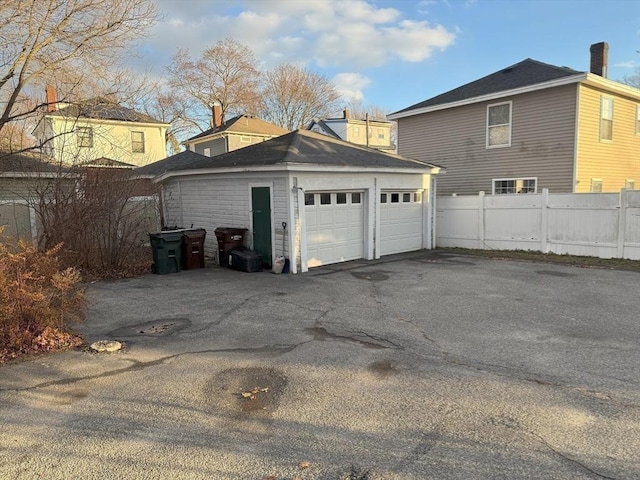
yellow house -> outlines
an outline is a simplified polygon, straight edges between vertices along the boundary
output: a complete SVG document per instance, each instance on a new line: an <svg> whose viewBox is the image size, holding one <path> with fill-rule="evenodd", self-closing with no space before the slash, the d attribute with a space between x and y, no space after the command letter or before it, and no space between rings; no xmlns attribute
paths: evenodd
<svg viewBox="0 0 640 480"><path fill-rule="evenodd" d="M166 157L166 132L170 125L159 121L149 116L121 106L102 98L98 98L79 103L67 104L56 101L55 90L50 85L47 89L47 110L33 132L42 147L43 152L56 160L68 165L92 164L97 161L101 164L124 164L132 166L143 166Z"/></svg>
<svg viewBox="0 0 640 480"><path fill-rule="evenodd" d="M438 164L448 171L438 179L439 195L471 195L482 191L493 194L537 193L546 188L553 193L614 192L624 189L640 189L640 90L606 78L608 47L605 41L591 46L591 64L588 72L547 64L531 59L527 59L484 77L389 115L387 118L398 121L398 150L401 155Z"/></svg>

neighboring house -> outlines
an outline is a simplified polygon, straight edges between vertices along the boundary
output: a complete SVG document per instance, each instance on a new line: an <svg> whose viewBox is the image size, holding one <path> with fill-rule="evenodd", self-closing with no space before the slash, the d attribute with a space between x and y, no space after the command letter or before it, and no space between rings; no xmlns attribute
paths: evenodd
<svg viewBox="0 0 640 480"><path fill-rule="evenodd" d="M44 153L67 165L76 165L88 163L103 158L107 161L120 162L137 166L142 166L166 157L166 133L170 125L159 121L149 116L121 106L101 98L70 104L57 102L55 90L52 86L47 86L47 110L33 132L34 136L42 146Z"/></svg>
<svg viewBox="0 0 640 480"><path fill-rule="evenodd" d="M170 225L200 227L211 233L218 227L248 228L248 245L261 254L266 265L271 265L275 255L283 254L291 259L291 273L307 271L310 267L363 258L371 259L390 254L433 247L434 219L432 194L435 190L435 175L440 171L437 166L364 147L304 130L298 130L261 143L210 158L194 152L183 152L135 171L141 176L154 176L154 180L162 185L162 199L165 222ZM208 256L217 254L215 236L205 246Z"/></svg>
<svg viewBox="0 0 640 480"><path fill-rule="evenodd" d="M392 142L391 137L391 122L378 120L360 119L355 119L351 118L347 109L344 109L342 118L314 119L307 127L307 129L318 133L347 141L353 143L384 151L391 152L395 152L395 146Z"/></svg>
<svg viewBox="0 0 640 480"><path fill-rule="evenodd" d="M400 154L413 158L432 161L446 168L447 173L438 179L438 194L517 193L539 192L546 187L551 192L611 192L640 187L640 89L606 79L608 46L603 42L591 46L591 72L581 72L528 59L472 82L389 115L398 122L398 148Z"/></svg>
<svg viewBox="0 0 640 480"><path fill-rule="evenodd" d="M233 151L247 146L265 141L279 136L288 133L288 130L250 115L239 115L223 123L222 122L220 105L215 105L213 109L213 127L189 139L184 142L188 150L210 157Z"/></svg>

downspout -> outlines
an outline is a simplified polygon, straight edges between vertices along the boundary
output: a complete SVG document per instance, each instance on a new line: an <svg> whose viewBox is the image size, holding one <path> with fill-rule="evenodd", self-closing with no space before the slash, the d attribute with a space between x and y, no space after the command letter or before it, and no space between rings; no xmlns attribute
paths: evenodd
<svg viewBox="0 0 640 480"><path fill-rule="evenodd" d="M580 124L579 120L580 114L580 101L582 84L578 83L576 91L576 98L575 119L574 126L575 130L574 137L573 170L572 181L572 187L571 192L576 194L578 185L578 173L579 149L580 133L579 135Z"/></svg>

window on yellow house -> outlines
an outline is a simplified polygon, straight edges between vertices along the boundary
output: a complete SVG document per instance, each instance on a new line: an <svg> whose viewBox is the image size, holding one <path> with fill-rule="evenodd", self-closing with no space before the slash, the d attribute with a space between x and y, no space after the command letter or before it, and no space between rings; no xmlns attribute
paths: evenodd
<svg viewBox="0 0 640 480"><path fill-rule="evenodd" d="M93 148L93 131L92 127L78 127L76 129L77 139L77 143L78 147L84 147Z"/></svg>
<svg viewBox="0 0 640 480"><path fill-rule="evenodd" d="M144 132L131 131L132 153L145 153L145 149Z"/></svg>
<svg viewBox="0 0 640 480"><path fill-rule="evenodd" d="M601 106L600 135L600 141L612 141L613 123L613 98L602 96L601 99Z"/></svg>
<svg viewBox="0 0 640 480"><path fill-rule="evenodd" d="M601 193L603 190L603 179L599 178L593 178L591 179L590 188L590 192L595 193Z"/></svg>

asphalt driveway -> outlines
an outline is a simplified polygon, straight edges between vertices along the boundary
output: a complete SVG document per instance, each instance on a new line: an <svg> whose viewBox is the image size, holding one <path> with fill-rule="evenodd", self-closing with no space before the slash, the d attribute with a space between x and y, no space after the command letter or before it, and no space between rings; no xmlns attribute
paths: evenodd
<svg viewBox="0 0 640 480"><path fill-rule="evenodd" d="M423 252L392 257L382 262L353 262L300 275L250 274L215 268L93 284L90 289L91 310L81 332L88 342L105 339L123 341L126 348L116 353L67 352L0 367L0 478L296 479L630 479L640 479L640 274L632 272L488 259L440 253Z"/></svg>

